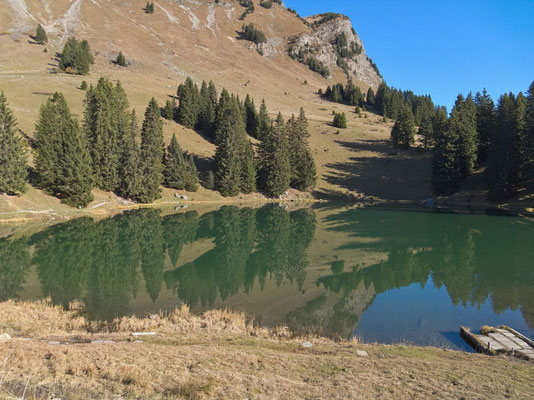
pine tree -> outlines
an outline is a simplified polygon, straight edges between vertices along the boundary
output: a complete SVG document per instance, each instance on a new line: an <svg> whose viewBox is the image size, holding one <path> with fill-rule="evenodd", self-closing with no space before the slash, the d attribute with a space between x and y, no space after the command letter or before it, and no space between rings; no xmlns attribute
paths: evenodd
<svg viewBox="0 0 534 400"><path fill-rule="evenodd" d="M244 105L246 114L246 130L249 135L255 137L257 133L259 124L259 118L254 101L251 97L247 94Z"/></svg>
<svg viewBox="0 0 534 400"><path fill-rule="evenodd" d="M198 189L198 182L199 180L198 171L195 164L194 159L192 155L186 155L185 157L186 177L185 189L189 192L196 192Z"/></svg>
<svg viewBox="0 0 534 400"><path fill-rule="evenodd" d="M199 97L200 97L197 85L188 77L185 82L178 87L177 94L179 100L179 104L177 112L177 122L188 128L192 129L197 126L199 111Z"/></svg>
<svg viewBox="0 0 534 400"><path fill-rule="evenodd" d="M260 181L262 184L262 188L269 197L279 197L289 189L291 178L291 167L289 150L286 127L282 116L280 112L269 134L264 137L260 145Z"/></svg>
<svg viewBox="0 0 534 400"><path fill-rule="evenodd" d="M174 98L173 100L167 99L166 102L166 104L162 114L163 117L168 120L173 120L174 116L175 104Z"/></svg>
<svg viewBox="0 0 534 400"><path fill-rule="evenodd" d="M116 64L123 67L127 66L127 62L125 57L122 52L121 50L118 55L116 60Z"/></svg>
<svg viewBox="0 0 534 400"><path fill-rule="evenodd" d="M405 106L400 113L398 118L392 130L391 134L391 138L394 149L395 148L409 149L414 143L415 129L415 123L414 118L412 112L408 106Z"/></svg>
<svg viewBox="0 0 534 400"><path fill-rule="evenodd" d="M482 93L483 94L477 93L475 97L475 102L477 106L477 122L478 144L478 149L477 160L479 164L483 164L487 163L491 139L493 136L493 132L495 128L495 120L496 116L495 109L495 105L492 99L487 92L485 88Z"/></svg>
<svg viewBox="0 0 534 400"><path fill-rule="evenodd" d="M165 159L165 168L164 173L165 185L170 188L181 190L184 190L187 182L187 173L186 162L182 151L174 134L167 149Z"/></svg>
<svg viewBox="0 0 534 400"><path fill-rule="evenodd" d="M27 173L27 157L25 153L21 139L16 135L17 123L12 111L8 105L3 90L0 94L0 193L6 193L10 195L17 194L25 192Z"/></svg>
<svg viewBox="0 0 534 400"><path fill-rule="evenodd" d="M90 46L86 40L79 41L72 37L68 39L60 56L60 60L59 65L60 69L69 73L74 73L84 75L89 72L89 67L95 62L90 51Z"/></svg>
<svg viewBox="0 0 534 400"><path fill-rule="evenodd" d="M511 156L512 162L510 174L510 185L513 191L515 192L525 187L527 180L527 167L529 159L528 154L528 143L526 120L526 110L527 100L524 95L520 92L515 99L513 121L513 126L511 142Z"/></svg>
<svg viewBox="0 0 534 400"><path fill-rule="evenodd" d="M59 163L58 165L59 173L57 181L57 190L60 194L63 202L74 207L82 208L87 206L93 199L91 192L94 183L92 174L91 157L88 147L87 139L83 133L77 121L72 119L66 123L61 133L62 151L60 157L58 157Z"/></svg>
<svg viewBox="0 0 534 400"><path fill-rule="evenodd" d="M338 113L334 112L333 126L337 128L346 129L347 127L347 121L345 113Z"/></svg>
<svg viewBox="0 0 534 400"><path fill-rule="evenodd" d="M204 134L213 137L214 133L215 113L215 106L213 102L212 95L210 92L210 87L203 81L200 92L200 100L198 122L198 128L202 130ZM216 90L215 95L216 97Z"/></svg>
<svg viewBox="0 0 534 400"><path fill-rule="evenodd" d="M264 98L261 104L259 113L258 118L257 132L255 136L257 139L261 140L270 133L272 123L268 113L267 107Z"/></svg>
<svg viewBox="0 0 534 400"><path fill-rule="evenodd" d="M372 106L373 106L375 102L375 94L372 88L370 87L368 90L366 98L367 105L368 104Z"/></svg>
<svg viewBox="0 0 534 400"><path fill-rule="evenodd" d="M147 107L141 133L140 164L141 162L140 191L137 200L144 203L152 202L161 196L161 190L160 186L163 182L164 161L164 148L162 124L158 103L152 98Z"/></svg>
<svg viewBox="0 0 534 400"><path fill-rule="evenodd" d="M527 100L525 120L527 136L528 136L528 141L530 148L530 159L534 161L534 80L530 86L527 93Z"/></svg>
<svg viewBox="0 0 534 400"><path fill-rule="evenodd" d="M488 165L486 172L486 176L488 188L488 197L493 200L503 200L511 196L512 192L510 174L512 167L512 144L515 107L515 100L513 94L503 94L499 100L496 119L496 125L491 142Z"/></svg>
<svg viewBox="0 0 534 400"><path fill-rule="evenodd" d="M130 119L130 127L129 134L125 137L123 142L122 157L120 165L120 177L121 181L118 193L125 198L136 199L140 191L140 186L141 182L140 177L140 159L138 141L138 133L139 129L135 111L132 112Z"/></svg>
<svg viewBox="0 0 534 400"><path fill-rule="evenodd" d="M40 115L36 127L35 137L36 143L35 168L38 174L41 187L53 195L59 195L66 204L78 207L85 207L92 199L91 190L93 186L93 178L90 155L86 137L82 132L77 122L72 116L64 96L59 93L55 93L40 110Z"/></svg>
<svg viewBox="0 0 534 400"><path fill-rule="evenodd" d="M84 131L89 141L95 178L97 186L103 190L110 191L115 191L119 188L120 180L119 172L121 152L120 150L125 137L130 131L129 113L127 111L128 103L126 95L119 81L115 87L106 78L101 78L95 88L91 87L85 95Z"/></svg>
<svg viewBox="0 0 534 400"><path fill-rule="evenodd" d="M317 178L316 168L314 160L309 147L308 140L309 136L307 119L303 108L301 108L298 120L293 117L288 121L287 128L291 170L291 187L302 191L306 191L315 186Z"/></svg>
<svg viewBox="0 0 534 400"><path fill-rule="evenodd" d="M463 95L459 95L451 112L449 128L458 139L456 144L457 150L456 160L458 161L459 173L462 179L470 175L474 172L476 166L478 142L477 141L477 110L476 105L470 93L464 101Z"/></svg>
<svg viewBox="0 0 534 400"><path fill-rule="evenodd" d="M418 134L422 137L423 141L423 146L425 150L432 146L434 142L433 129L432 118L429 116L425 116L422 120L421 124L418 131Z"/></svg>
<svg viewBox="0 0 534 400"><path fill-rule="evenodd" d="M240 139L237 131L245 129L241 112L237 104L226 97L224 88L223 90L217 117L217 126L216 137L217 147L215 155L215 167L216 187L223 196L234 196L238 194L241 187L242 167Z"/></svg>
<svg viewBox="0 0 534 400"><path fill-rule="evenodd" d="M84 91L86 91L88 89L88 85L86 81L84 80L83 80L80 86L80 89Z"/></svg>
<svg viewBox="0 0 534 400"><path fill-rule="evenodd" d="M256 169L255 156L254 151L251 144L247 138L243 138L242 141L242 154L241 177L241 184L240 188L241 192L247 194L255 192L257 188L256 187L257 176Z"/></svg>
<svg viewBox="0 0 534 400"><path fill-rule="evenodd" d="M42 24L38 24L36 31L35 37L35 41L40 44L44 44L48 43L48 40L46 32L42 26L40 25Z"/></svg>
<svg viewBox="0 0 534 400"><path fill-rule="evenodd" d="M448 125L446 113L437 111L433 126L434 137L436 142L433 152L432 167L432 184L433 192L437 195L449 195L453 193L457 190L460 181L458 162L456 158L457 154L456 147L457 137L455 136L456 132L448 129Z"/></svg>

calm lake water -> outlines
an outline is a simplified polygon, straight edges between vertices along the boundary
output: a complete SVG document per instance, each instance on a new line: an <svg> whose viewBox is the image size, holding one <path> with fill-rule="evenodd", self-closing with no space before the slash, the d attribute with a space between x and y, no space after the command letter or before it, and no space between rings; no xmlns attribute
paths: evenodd
<svg viewBox="0 0 534 400"><path fill-rule="evenodd" d="M75 300L83 301L90 319L107 319L130 314L142 315L173 308L186 302L195 313L217 308L227 308L253 315L261 324L269 326L285 325L294 330L348 338L356 335L365 341L400 342L456 348L466 348L458 334L460 324L477 330L482 325L509 325L530 337L534 338L534 223L528 219L512 217L329 207L289 211L279 205L269 205L259 209L228 206L213 212L184 211L170 216L159 210L145 209L98 221L82 218L49 227L31 235L14 234L0 239L0 300L15 298L34 299L50 296L54 303L66 305Z"/></svg>

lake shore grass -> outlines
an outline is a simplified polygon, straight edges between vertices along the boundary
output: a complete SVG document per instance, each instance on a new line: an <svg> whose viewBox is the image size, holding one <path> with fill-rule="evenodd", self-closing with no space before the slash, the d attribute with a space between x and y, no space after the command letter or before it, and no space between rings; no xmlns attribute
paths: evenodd
<svg viewBox="0 0 534 400"><path fill-rule="evenodd" d="M109 322L90 322L84 316L83 306L74 303L68 311L47 302L8 302L0 303L0 334L7 333L12 339L0 343L0 398L60 399L167 399L207 399L214 398L237 399L285 399L406 398L473 399L534 398L534 364L521 360L466 353L429 347L398 345L364 344L353 341L336 341L315 336L303 337L292 334L287 328L269 329L257 326L243 314L224 311L210 311L202 315L194 315L184 306L169 314L149 315L145 318L126 317ZM135 332L155 332L155 335L131 336ZM311 347L302 344L310 342Z"/></svg>

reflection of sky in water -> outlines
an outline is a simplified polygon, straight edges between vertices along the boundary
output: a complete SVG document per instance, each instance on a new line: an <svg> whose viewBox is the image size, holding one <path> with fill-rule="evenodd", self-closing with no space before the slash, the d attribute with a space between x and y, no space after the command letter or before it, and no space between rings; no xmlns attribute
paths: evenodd
<svg viewBox="0 0 534 400"><path fill-rule="evenodd" d="M438 288L434 286L431 277L423 288L420 284L412 284L403 288L390 290L377 296L372 304L363 315L355 332L356 336L366 342L399 343L412 343L458 349L471 350L459 336L459 326L470 327L474 332L484 325L508 325L530 337L534 337L534 331L528 327L519 310L513 311L507 310L500 314L493 312L490 298L481 307L469 305L453 305L445 287Z"/></svg>

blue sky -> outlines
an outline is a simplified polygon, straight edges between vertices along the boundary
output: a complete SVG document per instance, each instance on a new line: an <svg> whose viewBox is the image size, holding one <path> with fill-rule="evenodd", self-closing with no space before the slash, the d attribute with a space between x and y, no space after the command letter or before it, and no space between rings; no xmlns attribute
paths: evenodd
<svg viewBox="0 0 534 400"><path fill-rule="evenodd" d="M333 0L329 1L285 0L286 6L296 9L302 17L321 12L337 12L349 16L358 34L363 41L367 53L377 64L388 85L422 94L430 94L436 103L446 106L450 110L458 93L476 92L485 88L496 99L504 92L525 92L534 78L534 0Z"/></svg>

